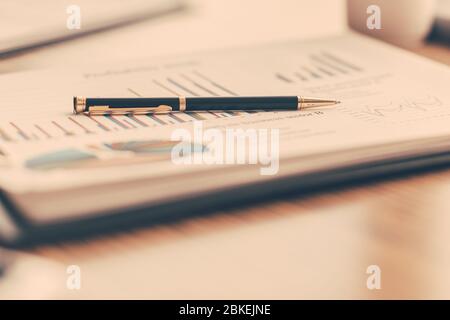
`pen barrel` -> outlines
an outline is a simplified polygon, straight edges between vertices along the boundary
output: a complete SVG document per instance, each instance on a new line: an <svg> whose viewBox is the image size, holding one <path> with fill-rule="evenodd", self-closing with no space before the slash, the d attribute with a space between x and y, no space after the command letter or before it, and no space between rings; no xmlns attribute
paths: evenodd
<svg viewBox="0 0 450 320"><path fill-rule="evenodd" d="M279 96L275 97L273 96L267 97L261 96L259 97L192 97L186 98L186 111L241 111L264 110L270 111L273 110L297 110L298 106L298 96Z"/></svg>
<svg viewBox="0 0 450 320"><path fill-rule="evenodd" d="M304 99L297 96L260 96L258 97L180 97L124 98L94 98L74 97L74 113L87 113L91 115L145 114L150 113L165 113L175 111L255 111L298 110Z"/></svg>

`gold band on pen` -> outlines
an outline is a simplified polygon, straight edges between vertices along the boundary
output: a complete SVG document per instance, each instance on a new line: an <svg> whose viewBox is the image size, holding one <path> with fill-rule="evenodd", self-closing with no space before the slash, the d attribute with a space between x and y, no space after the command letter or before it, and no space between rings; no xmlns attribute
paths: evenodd
<svg viewBox="0 0 450 320"><path fill-rule="evenodd" d="M179 110L180 112L184 112L186 109L186 97L184 96L180 96L179 99Z"/></svg>
<svg viewBox="0 0 450 320"><path fill-rule="evenodd" d="M301 96L297 96L298 100L298 102L297 109L300 110L302 109L303 101L303 97Z"/></svg>

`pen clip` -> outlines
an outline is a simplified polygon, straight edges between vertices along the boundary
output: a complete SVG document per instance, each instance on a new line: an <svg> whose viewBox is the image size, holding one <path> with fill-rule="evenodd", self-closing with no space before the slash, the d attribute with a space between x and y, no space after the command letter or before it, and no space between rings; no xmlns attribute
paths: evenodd
<svg viewBox="0 0 450 320"><path fill-rule="evenodd" d="M154 107L141 107L119 108L112 108L106 104L102 106L90 106L88 111L89 115L126 115L130 114L135 115L142 115L152 113L167 113L172 111L172 107L168 105L161 105Z"/></svg>

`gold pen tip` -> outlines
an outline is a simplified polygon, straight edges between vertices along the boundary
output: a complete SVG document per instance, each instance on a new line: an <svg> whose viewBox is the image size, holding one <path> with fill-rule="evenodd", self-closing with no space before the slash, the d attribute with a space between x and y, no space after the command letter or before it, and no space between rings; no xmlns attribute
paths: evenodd
<svg viewBox="0 0 450 320"><path fill-rule="evenodd" d="M300 110L308 108L314 108L328 106L332 106L341 103L341 101L333 99L316 98L308 97L298 96L298 109Z"/></svg>

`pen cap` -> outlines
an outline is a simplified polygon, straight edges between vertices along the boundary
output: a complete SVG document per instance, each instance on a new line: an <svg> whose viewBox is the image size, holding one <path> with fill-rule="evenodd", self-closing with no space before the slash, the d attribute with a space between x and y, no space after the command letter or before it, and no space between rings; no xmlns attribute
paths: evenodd
<svg viewBox="0 0 450 320"><path fill-rule="evenodd" d="M73 98L73 110L74 114L76 114L83 113L85 110L86 112L86 99L85 97L75 96Z"/></svg>

